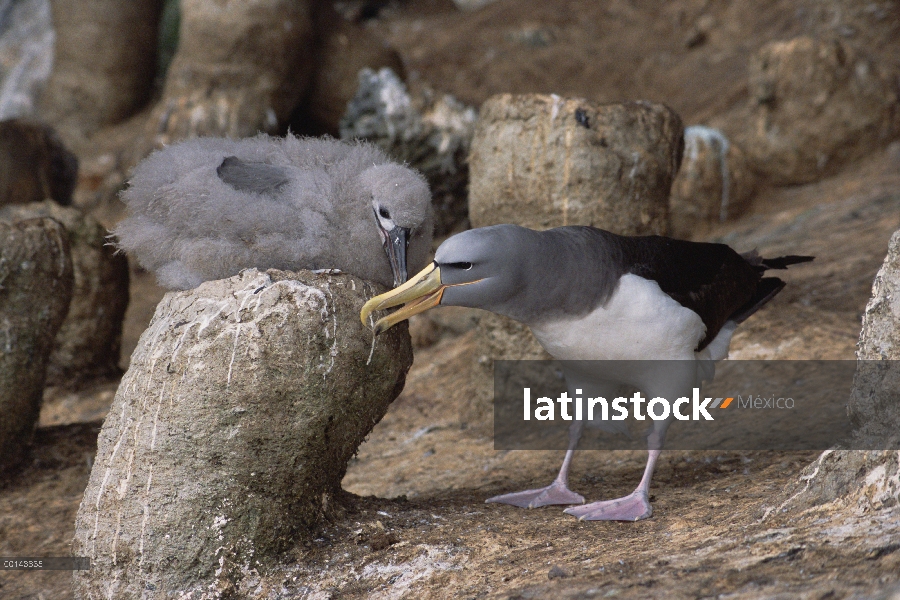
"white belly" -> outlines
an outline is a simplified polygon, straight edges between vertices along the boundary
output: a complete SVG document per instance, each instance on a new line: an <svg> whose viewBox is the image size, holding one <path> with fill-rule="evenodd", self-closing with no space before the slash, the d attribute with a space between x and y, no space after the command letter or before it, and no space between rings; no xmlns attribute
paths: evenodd
<svg viewBox="0 0 900 600"><path fill-rule="evenodd" d="M530 326L536 338L551 355L560 360L602 360L695 359L695 349L705 334L706 328L699 316L665 294L656 282L629 273L620 279L618 287L605 306L599 307L586 316Z"/></svg>

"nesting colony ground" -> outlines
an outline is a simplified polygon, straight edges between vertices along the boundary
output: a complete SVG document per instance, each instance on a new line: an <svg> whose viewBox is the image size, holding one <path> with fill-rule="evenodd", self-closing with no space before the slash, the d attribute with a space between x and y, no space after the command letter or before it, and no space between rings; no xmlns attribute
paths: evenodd
<svg viewBox="0 0 900 600"><path fill-rule="evenodd" d="M242 592L274 595L283 585L289 597L394 598L694 597L724 594L736 597L875 597L897 587L900 576L900 514L897 507L869 515L829 506L813 512L760 515L816 454L664 452L651 492L656 496L654 518L640 523L580 523L553 507L529 511L482 503L488 496L545 483L557 470L561 452L503 453L493 451L488 427L465 375L476 347L466 312L441 310L430 321L413 324L414 335L435 345L418 349L406 389L352 461L342 485L359 498L346 498L344 512L307 545L294 547L284 568L256 580L258 587ZM496 92L553 93L610 101L641 98L670 104L687 124L704 123L746 103L748 57L767 42L809 33L821 22L857 45L866 45L896 72L898 27L876 19L882 10L897 24L895 2L714 2L679 0L660 7L659 2L501 0L480 12L460 13L447 1L428 1L394 5L369 25L398 48L411 71L475 106ZM788 275L788 287L735 335L732 356L743 358L852 358L872 280L884 258L890 236L900 225L900 149L872 149L866 158L817 183L760 192L742 219L714 228L704 239L725 241L741 251L756 247L765 255L814 254L818 260ZM36 460L15 483L0 490L0 555L68 553L77 509L87 482L101 415L113 397L107 385L76 394L59 391L45 408L37 435ZM572 486L590 498L613 497L631 489L643 466L644 452L581 453L573 463ZM71 573L0 573L3 598L71 598ZM122 355L128 358L162 294L147 273L134 279Z"/></svg>

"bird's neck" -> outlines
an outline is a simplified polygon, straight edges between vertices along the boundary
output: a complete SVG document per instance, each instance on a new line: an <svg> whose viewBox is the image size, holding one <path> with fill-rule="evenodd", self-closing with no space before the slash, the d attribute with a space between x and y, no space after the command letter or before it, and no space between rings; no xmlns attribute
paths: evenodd
<svg viewBox="0 0 900 600"><path fill-rule="evenodd" d="M594 229L584 228L561 228L538 233L532 247L533 251L524 256L521 268L521 280L512 298L491 309L532 327L563 318L573 318L586 315L610 298L623 272L617 258L614 235Z"/></svg>

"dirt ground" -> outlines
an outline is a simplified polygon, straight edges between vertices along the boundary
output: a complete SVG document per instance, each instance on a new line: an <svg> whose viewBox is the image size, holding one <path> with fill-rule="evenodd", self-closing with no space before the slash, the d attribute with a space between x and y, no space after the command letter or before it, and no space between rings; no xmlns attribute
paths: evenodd
<svg viewBox="0 0 900 600"><path fill-rule="evenodd" d="M280 568L262 574L248 573L235 597L288 598L900 598L900 507L871 513L838 503L799 513L781 511L782 490L817 453L664 451L651 488L654 517L637 523L580 522L555 507L527 510L483 502L488 496L548 484L559 467L562 452L493 450L490 420L471 417L488 412L477 406L481 382L472 375L477 352L471 311L438 308L430 321L415 324L442 333L434 345L418 348L406 389L351 462L343 484L348 494L311 542L299 543ZM668 102L691 124L726 111L744 99L747 54L769 39L782 39L809 29L812 9L793 2L733 3L703 0L665 3L500 1L477 13L459 13L447 3L430 0L415 4L391 4L370 24L401 51L411 72L475 105L494 92L549 92L610 100L643 98ZM817 261L789 270L786 290L739 329L732 345L732 358L853 359L862 313L891 234L900 227L900 147L894 143L826 180L794 188L763 189L742 219L720 225L706 238L767 255L814 254ZM102 382L81 391L48 389L31 466L0 488L0 556L67 555L74 531L75 516L93 459L97 434L117 383ZM642 452L580 452L573 463L572 487L591 501L629 493L640 478L646 456ZM71 572L0 572L0 598L71 598ZM162 293L147 273L134 272L123 350L123 367ZM685 42L700 14L712 14L717 24L702 44L688 48Z"/></svg>

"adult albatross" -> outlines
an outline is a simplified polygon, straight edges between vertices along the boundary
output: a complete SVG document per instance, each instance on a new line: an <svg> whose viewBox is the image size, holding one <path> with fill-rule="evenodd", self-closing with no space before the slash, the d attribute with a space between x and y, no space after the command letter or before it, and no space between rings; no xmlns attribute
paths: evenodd
<svg viewBox="0 0 900 600"><path fill-rule="evenodd" d="M567 361L590 360L653 360L692 364L725 358L736 327L770 300L786 285L780 278L762 276L765 271L813 260L805 255L763 259L754 252L742 255L723 244L689 242L658 236L625 237L591 227L569 226L539 232L513 225L497 225L463 232L446 240L437 250L434 262L399 288L371 299L362 309L361 318L365 324L373 311L407 304L373 324L376 334L409 317L440 304L479 308L510 317L529 326L542 346L556 359ZM639 486L626 497L568 508L565 512L586 520L639 520L652 515L648 488L669 421L656 421L648 437L648 461ZM494 497L488 500L524 507L584 503L584 498L568 489L568 471L582 428L573 424L568 451L557 479L547 487ZM675 373L664 382L652 368L608 382L634 384L649 397L687 393L697 380L697 368ZM575 369L564 370L571 394L592 383Z"/></svg>
<svg viewBox="0 0 900 600"><path fill-rule="evenodd" d="M115 229L119 247L135 257L142 267L154 272L162 286L172 289L191 289L204 281L231 276L246 268L313 269L337 269L387 285L398 285L407 280L407 269L420 270L427 262L431 247L433 213L428 185L419 173L393 162L374 145L316 138L259 136L247 139L201 138L177 143L156 152L138 165L122 198L131 213Z"/></svg>

